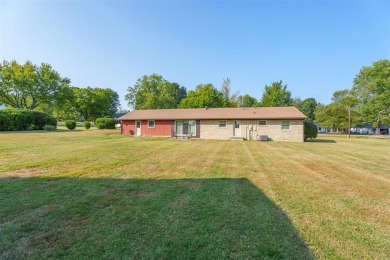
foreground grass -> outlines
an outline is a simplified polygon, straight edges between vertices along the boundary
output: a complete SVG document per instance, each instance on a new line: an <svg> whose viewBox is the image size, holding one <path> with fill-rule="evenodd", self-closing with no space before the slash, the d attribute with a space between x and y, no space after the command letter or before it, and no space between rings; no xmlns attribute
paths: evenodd
<svg viewBox="0 0 390 260"><path fill-rule="evenodd" d="M390 141L365 138L324 137L313 143L273 143L194 140L173 140L157 138L134 138L118 135L116 131L80 131L13 133L0 133L0 258L58 258L66 256L72 258L123 258L131 256L135 258L323 258L370 258L383 259L390 255L390 172L389 153Z"/></svg>

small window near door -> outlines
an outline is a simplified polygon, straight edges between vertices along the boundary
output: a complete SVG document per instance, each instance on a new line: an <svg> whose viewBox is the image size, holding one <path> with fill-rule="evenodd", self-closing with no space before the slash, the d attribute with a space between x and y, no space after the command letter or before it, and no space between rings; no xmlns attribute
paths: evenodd
<svg viewBox="0 0 390 260"><path fill-rule="evenodd" d="M220 121L219 126L221 128L226 128L226 121Z"/></svg>
<svg viewBox="0 0 390 260"><path fill-rule="evenodd" d="M149 120L148 123L148 128L154 128L155 126L155 121L153 120Z"/></svg>
<svg viewBox="0 0 390 260"><path fill-rule="evenodd" d="M281 129L290 129L290 125L289 121L282 121Z"/></svg>
<svg viewBox="0 0 390 260"><path fill-rule="evenodd" d="M259 122L259 126L266 126L267 125L267 121L261 120Z"/></svg>

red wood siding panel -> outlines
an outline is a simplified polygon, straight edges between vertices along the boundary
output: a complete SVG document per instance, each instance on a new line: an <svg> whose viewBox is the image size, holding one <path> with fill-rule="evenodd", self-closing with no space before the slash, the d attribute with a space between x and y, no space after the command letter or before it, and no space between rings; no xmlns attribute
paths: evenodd
<svg viewBox="0 0 390 260"><path fill-rule="evenodd" d="M126 121L122 121L122 134L127 135L135 135L135 121L133 120L124 120Z"/></svg>
<svg viewBox="0 0 390 260"><path fill-rule="evenodd" d="M148 125L148 120L142 120L141 123L141 135L144 136L171 136L172 130L172 125L171 120L155 120L155 127L153 128L149 128Z"/></svg>

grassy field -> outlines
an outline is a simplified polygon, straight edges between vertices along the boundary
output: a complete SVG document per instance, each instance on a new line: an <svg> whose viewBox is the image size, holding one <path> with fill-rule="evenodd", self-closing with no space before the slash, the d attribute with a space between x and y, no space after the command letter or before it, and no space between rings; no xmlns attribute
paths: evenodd
<svg viewBox="0 0 390 260"><path fill-rule="evenodd" d="M62 130L54 132L38 132L0 133L0 259L27 258L152 258L156 259L210 258L347 259L386 259L390 253L390 139L376 139L364 137L347 138L331 136L320 137L317 142L297 143L286 143L243 141L174 140L159 138L137 138L119 135L116 130L83 130L69 131Z"/></svg>

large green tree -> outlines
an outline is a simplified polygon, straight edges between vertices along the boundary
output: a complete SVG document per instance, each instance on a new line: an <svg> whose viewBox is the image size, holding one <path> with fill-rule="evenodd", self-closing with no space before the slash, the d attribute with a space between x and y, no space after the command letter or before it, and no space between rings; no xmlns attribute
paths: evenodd
<svg viewBox="0 0 390 260"><path fill-rule="evenodd" d="M329 127L335 130L337 129L345 132L349 125L349 119L351 120L351 127L355 126L359 124L359 115L358 111L354 108L357 101L353 94L350 90L345 89L346 90L335 91L332 98L332 102L328 105L319 104L316 106L315 113L316 122L320 123L324 127ZM351 114L351 119L349 116L349 110Z"/></svg>
<svg viewBox="0 0 390 260"><path fill-rule="evenodd" d="M181 100L179 107L182 108L194 108L215 107L213 108L220 107L225 107L226 103L221 92L216 89L212 84L201 84L197 85L195 90L188 91L187 97Z"/></svg>
<svg viewBox="0 0 390 260"><path fill-rule="evenodd" d="M257 99L247 94L246 95L242 95L238 96L237 101L238 99L238 106L241 107L254 107L258 105L258 103Z"/></svg>
<svg viewBox="0 0 390 260"><path fill-rule="evenodd" d="M62 89L57 95L55 101L42 104L42 105L36 108L36 110L42 111L59 119L78 119L78 117L74 110L74 92L72 87L67 86Z"/></svg>
<svg viewBox="0 0 390 260"><path fill-rule="evenodd" d="M390 60L386 59L383 59L373 63L372 66L363 67L355 78L354 78L352 91L359 101L358 106L363 121L372 123L375 127L382 123L386 124L390 124Z"/></svg>
<svg viewBox="0 0 390 260"><path fill-rule="evenodd" d="M176 83L172 83L166 80L160 75L154 74L148 76L146 75L139 79L137 81L134 86L128 88L128 94L124 97L128 102L129 106L136 109L158 109L177 108L181 100L186 97L186 91L185 87L183 87Z"/></svg>
<svg viewBox="0 0 390 260"><path fill-rule="evenodd" d="M331 103L327 105L322 104L318 104L315 110L316 120L322 127L332 128L334 130L338 129L343 130L341 129L347 128L347 115L344 113L340 113L340 110L345 110L337 104L335 103Z"/></svg>
<svg viewBox="0 0 390 260"><path fill-rule="evenodd" d="M93 121L97 118L104 117L112 117L117 111L120 104L119 99L119 95L114 91L109 88L94 88L90 87L84 88L72 87L74 94L74 98L72 104L72 110L79 116L84 120L89 120Z"/></svg>
<svg viewBox="0 0 390 260"><path fill-rule="evenodd" d="M59 73L52 68L51 65L43 63L38 66L33 64L29 61L22 65L14 61L10 62L4 61L0 65L0 102L10 107L28 109L32 110L43 105L57 102L61 102L61 93L63 89L69 86L70 82L69 78L62 78Z"/></svg>
<svg viewBox="0 0 390 260"><path fill-rule="evenodd" d="M222 83L221 91L223 98L225 102L225 107L237 107L238 105L238 96L239 92L237 91L233 93L231 93L231 85L230 87L231 82L230 78L227 78L223 80L223 85Z"/></svg>
<svg viewBox="0 0 390 260"><path fill-rule="evenodd" d="M265 88L260 104L262 106L268 107L289 106L293 105L293 100L291 97L291 92L287 89L287 85L283 85L282 81L278 81L276 82L272 82L272 84L268 86L266 84Z"/></svg>
<svg viewBox="0 0 390 260"><path fill-rule="evenodd" d="M315 119L315 109L318 103L317 102L315 98L309 98L302 100L298 97L293 100L293 105L297 108L303 113L307 116L309 121L314 121Z"/></svg>

